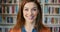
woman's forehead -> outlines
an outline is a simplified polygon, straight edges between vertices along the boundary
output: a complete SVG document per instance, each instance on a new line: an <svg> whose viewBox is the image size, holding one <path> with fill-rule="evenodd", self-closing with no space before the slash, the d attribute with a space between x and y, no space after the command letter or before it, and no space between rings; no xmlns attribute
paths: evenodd
<svg viewBox="0 0 60 32"><path fill-rule="evenodd" d="M31 7L37 8L37 7L36 3L32 2L29 2L25 4L24 7L27 8L25 7L30 7L33 8Z"/></svg>

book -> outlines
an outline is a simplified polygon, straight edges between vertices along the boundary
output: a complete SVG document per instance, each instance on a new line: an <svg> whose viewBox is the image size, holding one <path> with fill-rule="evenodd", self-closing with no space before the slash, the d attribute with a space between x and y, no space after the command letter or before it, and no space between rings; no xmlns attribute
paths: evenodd
<svg viewBox="0 0 60 32"><path fill-rule="evenodd" d="M54 20L54 24L58 24L58 18L55 17Z"/></svg>
<svg viewBox="0 0 60 32"><path fill-rule="evenodd" d="M2 9L2 13L5 13L5 6L3 4Z"/></svg>
<svg viewBox="0 0 60 32"><path fill-rule="evenodd" d="M15 8L13 4L12 9L12 13L14 13L15 9L13 8Z"/></svg>
<svg viewBox="0 0 60 32"><path fill-rule="evenodd" d="M9 6L7 6L7 13L9 13Z"/></svg>
<svg viewBox="0 0 60 32"><path fill-rule="evenodd" d="M9 30L9 28L5 28L5 32L8 32Z"/></svg>
<svg viewBox="0 0 60 32"><path fill-rule="evenodd" d="M7 6L5 6L5 12L7 15Z"/></svg>
<svg viewBox="0 0 60 32"><path fill-rule="evenodd" d="M49 14L48 6L45 6L44 9L44 14Z"/></svg>
<svg viewBox="0 0 60 32"><path fill-rule="evenodd" d="M15 6L15 11L14 11L16 15L18 12L18 5Z"/></svg>
<svg viewBox="0 0 60 32"><path fill-rule="evenodd" d="M54 3L57 3L57 0L54 0Z"/></svg>
<svg viewBox="0 0 60 32"><path fill-rule="evenodd" d="M47 23L47 17L44 18L44 23L48 24Z"/></svg>
<svg viewBox="0 0 60 32"><path fill-rule="evenodd" d="M2 13L2 6L0 4L0 13Z"/></svg>
<svg viewBox="0 0 60 32"><path fill-rule="evenodd" d="M59 15L60 13L60 6L59 8Z"/></svg>
<svg viewBox="0 0 60 32"><path fill-rule="evenodd" d="M9 14L12 14L12 6L9 6Z"/></svg>
<svg viewBox="0 0 60 32"><path fill-rule="evenodd" d="M6 18L3 14L2 19L2 23L6 23Z"/></svg>
<svg viewBox="0 0 60 32"><path fill-rule="evenodd" d="M52 13L50 14L54 14L54 7L52 7L51 10Z"/></svg>
<svg viewBox="0 0 60 32"><path fill-rule="evenodd" d="M52 17L51 20L51 24L54 24L54 17Z"/></svg>
<svg viewBox="0 0 60 32"><path fill-rule="evenodd" d="M48 3L48 0L45 0L45 3Z"/></svg>
<svg viewBox="0 0 60 32"><path fill-rule="evenodd" d="M7 23L13 23L13 17L7 17Z"/></svg>
<svg viewBox="0 0 60 32"><path fill-rule="evenodd" d="M59 14L59 8L54 8L55 10L54 9L54 14Z"/></svg>
<svg viewBox="0 0 60 32"><path fill-rule="evenodd" d="M59 27L52 27L54 28L54 32L59 32Z"/></svg>
<svg viewBox="0 0 60 32"><path fill-rule="evenodd" d="M2 23L2 16L0 16L0 23Z"/></svg>
<svg viewBox="0 0 60 32"><path fill-rule="evenodd" d="M52 3L54 3L54 0L51 0Z"/></svg>
<svg viewBox="0 0 60 32"><path fill-rule="evenodd" d="M51 24L51 17L47 17L47 24Z"/></svg>

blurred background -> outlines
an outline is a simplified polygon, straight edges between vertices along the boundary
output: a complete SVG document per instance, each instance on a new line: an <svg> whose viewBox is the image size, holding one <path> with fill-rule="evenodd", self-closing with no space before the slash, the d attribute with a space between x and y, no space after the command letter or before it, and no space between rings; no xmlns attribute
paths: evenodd
<svg viewBox="0 0 60 32"><path fill-rule="evenodd" d="M42 9L43 19L42 17L42 22L45 26L50 28L51 30L51 32L60 32L60 0L37 0L40 4ZM19 8L19 3L20 5L22 0L0 0L0 32L7 32L11 29L9 28L13 28L17 21L16 22L17 15Z"/></svg>

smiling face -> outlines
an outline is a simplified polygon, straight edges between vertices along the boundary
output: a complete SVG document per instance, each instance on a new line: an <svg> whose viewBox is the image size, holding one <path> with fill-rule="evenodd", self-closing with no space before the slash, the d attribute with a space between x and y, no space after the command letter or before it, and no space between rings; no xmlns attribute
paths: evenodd
<svg viewBox="0 0 60 32"><path fill-rule="evenodd" d="M23 16L25 20L25 21L30 22L34 22L36 19L38 13L38 9L36 4L33 2L28 2L30 3L26 3L23 9Z"/></svg>

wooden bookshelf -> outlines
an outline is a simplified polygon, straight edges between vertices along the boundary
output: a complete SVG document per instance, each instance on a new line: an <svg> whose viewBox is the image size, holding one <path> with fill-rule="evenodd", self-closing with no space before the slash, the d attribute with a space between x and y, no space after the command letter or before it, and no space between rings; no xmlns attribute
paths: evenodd
<svg viewBox="0 0 60 32"><path fill-rule="evenodd" d="M18 14L18 9L19 1L21 0L0 0L0 32L8 32L10 28L14 28L12 27L16 24L17 12Z"/></svg>

